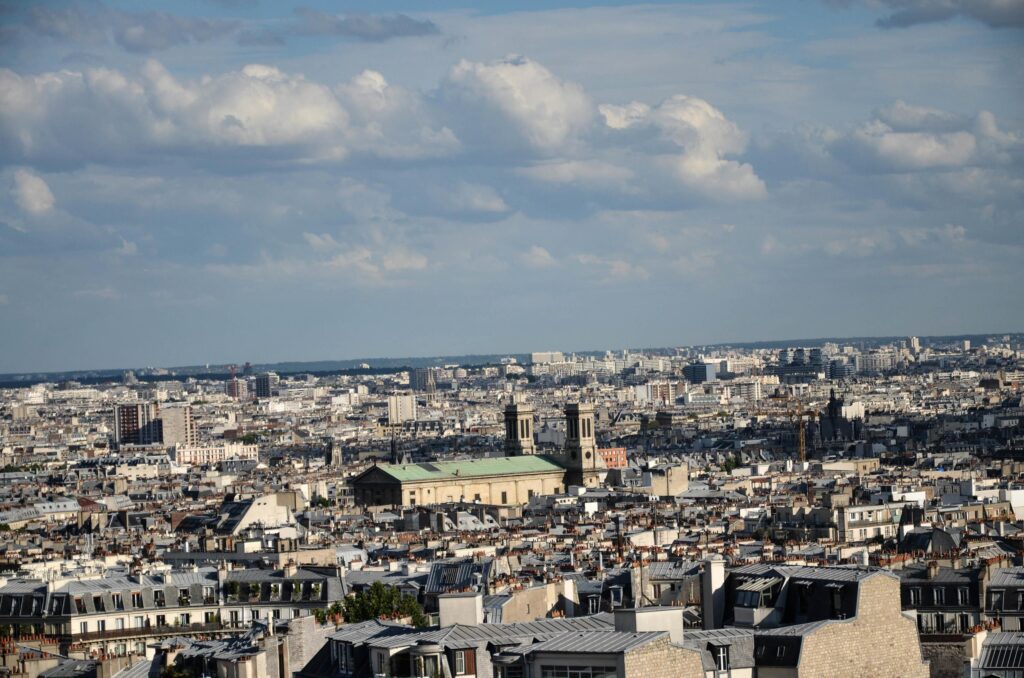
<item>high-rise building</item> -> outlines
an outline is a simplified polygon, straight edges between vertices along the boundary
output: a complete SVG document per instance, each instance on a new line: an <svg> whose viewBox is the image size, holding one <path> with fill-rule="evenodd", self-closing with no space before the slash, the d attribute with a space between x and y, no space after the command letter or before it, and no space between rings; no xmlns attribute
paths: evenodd
<svg viewBox="0 0 1024 678"><path fill-rule="evenodd" d="M174 445L193 446L197 444L197 435L191 406L184 403L171 403L161 408L159 417L161 422L162 442L168 446Z"/></svg>
<svg viewBox="0 0 1024 678"><path fill-rule="evenodd" d="M828 370L828 377L831 379L843 379L853 376L856 372L856 366L851 362L840 358L830 360Z"/></svg>
<svg viewBox="0 0 1024 678"><path fill-rule="evenodd" d="M243 400L247 398L248 394L248 386L246 381L232 376L225 384L225 393L230 397L239 400Z"/></svg>
<svg viewBox="0 0 1024 678"><path fill-rule="evenodd" d="M683 372L686 380L692 383L702 383L716 380L718 363L695 363L684 367Z"/></svg>
<svg viewBox="0 0 1024 678"><path fill-rule="evenodd" d="M407 421L416 421L416 401L415 396L408 394L395 394L388 397L388 418L389 424L394 425Z"/></svg>
<svg viewBox="0 0 1024 678"><path fill-rule="evenodd" d="M910 336L907 341L908 347L912 354L917 355L920 351L921 347L919 338L915 336Z"/></svg>
<svg viewBox="0 0 1024 678"><path fill-rule="evenodd" d="M159 406L155 403L118 404L114 409L114 444L119 445L133 444L141 445L158 443L162 442L161 422L159 418Z"/></svg>
<svg viewBox="0 0 1024 678"><path fill-rule="evenodd" d="M261 399L269 398L273 396L280 381L279 376L273 372L267 372L256 376L254 383L255 397Z"/></svg>
<svg viewBox="0 0 1024 678"><path fill-rule="evenodd" d="M505 430L506 434L505 441L505 450L506 456L513 456L530 455L535 454L533 410L532 406L526 403L513 403L506 406L504 412Z"/></svg>

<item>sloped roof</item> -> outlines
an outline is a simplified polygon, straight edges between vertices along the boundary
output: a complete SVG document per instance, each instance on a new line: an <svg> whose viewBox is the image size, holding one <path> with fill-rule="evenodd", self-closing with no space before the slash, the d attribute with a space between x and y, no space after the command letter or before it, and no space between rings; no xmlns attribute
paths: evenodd
<svg viewBox="0 0 1024 678"><path fill-rule="evenodd" d="M518 457L504 457L445 462L429 462L400 465L380 465L370 468L367 472L377 469L402 482L409 482L498 475L514 475L564 471L562 467L545 457L537 455L527 455Z"/></svg>

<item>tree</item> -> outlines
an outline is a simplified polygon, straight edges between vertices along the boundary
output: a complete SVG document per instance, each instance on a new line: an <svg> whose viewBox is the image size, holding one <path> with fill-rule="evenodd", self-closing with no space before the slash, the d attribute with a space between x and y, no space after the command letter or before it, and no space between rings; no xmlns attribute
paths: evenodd
<svg viewBox="0 0 1024 678"><path fill-rule="evenodd" d="M343 606L344 621L352 623L381 618L411 617L413 625L417 627L424 627L428 625L428 620L417 600L408 594L402 593L395 588L386 586L380 582L374 582L370 588L345 599Z"/></svg>

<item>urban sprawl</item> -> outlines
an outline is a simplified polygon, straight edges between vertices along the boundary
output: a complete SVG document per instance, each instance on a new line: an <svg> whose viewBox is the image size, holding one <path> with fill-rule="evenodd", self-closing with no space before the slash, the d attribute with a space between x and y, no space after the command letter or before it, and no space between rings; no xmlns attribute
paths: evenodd
<svg viewBox="0 0 1024 678"><path fill-rule="evenodd" d="M999 678L1024 677L1024 334L974 337L831 341L762 348L717 346L578 354L549 351L491 361L393 369L369 364L340 373L270 372L264 367L224 366L220 377L146 368L107 379L52 380L0 388L0 676L88 677L387 678L751 678L861 676Z"/></svg>

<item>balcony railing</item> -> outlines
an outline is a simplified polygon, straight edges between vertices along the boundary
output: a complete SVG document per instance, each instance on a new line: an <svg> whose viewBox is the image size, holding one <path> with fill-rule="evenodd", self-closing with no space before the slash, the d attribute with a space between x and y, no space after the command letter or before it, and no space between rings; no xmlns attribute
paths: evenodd
<svg viewBox="0 0 1024 678"><path fill-rule="evenodd" d="M184 625L154 625L72 634L71 638L72 642L86 642L98 640L120 639L136 637L144 637L158 635L187 635L199 633L222 632L245 628L249 626L249 622L212 622L210 623L196 623Z"/></svg>

